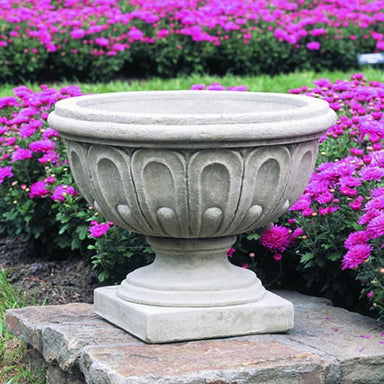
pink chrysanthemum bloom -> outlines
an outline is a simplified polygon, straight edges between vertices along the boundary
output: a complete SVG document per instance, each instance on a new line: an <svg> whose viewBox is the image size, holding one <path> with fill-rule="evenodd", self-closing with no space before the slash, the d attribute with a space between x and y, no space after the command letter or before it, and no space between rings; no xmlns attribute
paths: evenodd
<svg viewBox="0 0 384 384"><path fill-rule="evenodd" d="M227 88L227 91L233 91L244 92L248 91L248 87L245 85L239 85L237 86L231 86Z"/></svg>
<svg viewBox="0 0 384 384"><path fill-rule="evenodd" d="M350 149L350 153L355 156L363 156L364 152L364 150L360 148L357 148L353 147L351 148Z"/></svg>
<svg viewBox="0 0 384 384"><path fill-rule="evenodd" d="M364 181L370 181L374 180L381 181L384 175L384 169L381 168L376 166L366 166L359 171L359 174Z"/></svg>
<svg viewBox="0 0 384 384"><path fill-rule="evenodd" d="M350 233L344 243L344 247L347 249L350 249L358 244L363 244L368 242L369 238L368 233L365 231L357 231Z"/></svg>
<svg viewBox="0 0 384 384"><path fill-rule="evenodd" d="M98 223L97 221L93 221L92 220L91 225L88 229L91 236L97 238L103 236L110 228L112 224L113 223Z"/></svg>
<svg viewBox="0 0 384 384"><path fill-rule="evenodd" d="M341 194L342 194L346 196L353 197L357 195L357 190L354 189L347 186L340 186L339 190Z"/></svg>
<svg viewBox="0 0 384 384"><path fill-rule="evenodd" d="M315 199L318 203L322 204L326 204L331 202L332 201L334 196L331 192L327 191L324 192L318 195Z"/></svg>
<svg viewBox="0 0 384 384"><path fill-rule="evenodd" d="M50 162L54 164L58 162L60 156L59 155L59 154L53 151L52 151L45 153L42 157L38 159L38 162L42 164L45 164Z"/></svg>
<svg viewBox="0 0 384 384"><path fill-rule="evenodd" d="M310 195L304 194L296 201L296 203L291 206L290 211L303 211L309 208L312 202Z"/></svg>
<svg viewBox="0 0 384 384"><path fill-rule="evenodd" d="M29 144L29 148L34 152L41 152L46 153L54 150L56 143L52 141L49 139L41 139L43 140L38 140L33 142Z"/></svg>
<svg viewBox="0 0 384 384"><path fill-rule="evenodd" d="M358 178L350 176L344 176L340 178L340 184L341 186L354 187L359 186L361 185L361 181Z"/></svg>
<svg viewBox="0 0 384 384"><path fill-rule="evenodd" d="M71 37L74 39L79 39L84 37L86 33L84 29L79 28L72 30L70 33Z"/></svg>
<svg viewBox="0 0 384 384"><path fill-rule="evenodd" d="M58 186L57 186L51 196L51 198L55 201L57 201L64 202L66 198L67 195L75 196L75 190L73 186L64 185L60 185Z"/></svg>
<svg viewBox="0 0 384 384"><path fill-rule="evenodd" d="M307 45L306 45L308 50L319 50L321 46L322 45L318 42L315 41L307 43Z"/></svg>
<svg viewBox="0 0 384 384"><path fill-rule="evenodd" d="M378 196L367 202L365 207L365 211L376 210L383 210L384 208L384 196Z"/></svg>
<svg viewBox="0 0 384 384"><path fill-rule="evenodd" d="M284 252L291 242L291 237L289 229L285 227L277 225L270 225L266 230L261 233L260 238L260 242L263 246L272 251L277 252Z"/></svg>
<svg viewBox="0 0 384 384"><path fill-rule="evenodd" d="M26 138L31 136L36 132L37 128L34 127L27 124L23 124L19 130L19 134L20 138Z"/></svg>
<svg viewBox="0 0 384 384"><path fill-rule="evenodd" d="M42 197L46 196L50 193L48 189L47 188L47 184L43 181L37 181L31 185L30 189L29 198Z"/></svg>
<svg viewBox="0 0 384 384"><path fill-rule="evenodd" d="M371 196L375 198L384 198L384 187L380 187L373 189L371 192ZM383 206L384 208L384 205Z"/></svg>
<svg viewBox="0 0 384 384"><path fill-rule="evenodd" d="M349 269L355 269L367 259L368 259L372 250L371 246L367 244L356 244L355 246L351 247L348 251L344 256L342 262L342 270Z"/></svg>
<svg viewBox="0 0 384 384"><path fill-rule="evenodd" d="M204 90L205 88L205 84L195 84L191 86L191 90Z"/></svg>
<svg viewBox="0 0 384 384"><path fill-rule="evenodd" d="M128 33L129 38L134 41L135 40L141 40L143 38L144 34L141 30L135 27L132 27Z"/></svg>
<svg viewBox="0 0 384 384"><path fill-rule="evenodd" d="M323 216L325 215L329 215L336 211L340 209L340 207L336 207L332 205L331 205L327 207L320 207L318 211L319 211L319 214Z"/></svg>
<svg viewBox="0 0 384 384"><path fill-rule="evenodd" d="M206 89L210 91L225 91L225 87L223 86L219 83L211 83L213 84L209 85Z"/></svg>
<svg viewBox="0 0 384 384"><path fill-rule="evenodd" d="M353 202L349 203L349 205L352 209L353 210L358 211L362 208L363 196L359 195Z"/></svg>
<svg viewBox="0 0 384 384"><path fill-rule="evenodd" d="M9 178L13 176L12 169L11 165L6 167L0 167L0 183L1 185L4 181L6 177Z"/></svg>
<svg viewBox="0 0 384 384"><path fill-rule="evenodd" d="M381 215L381 211L373 209L371 210L366 210L365 208L366 212L366 213L360 217L358 221L356 222L360 225L365 225L371 221L374 218Z"/></svg>
<svg viewBox="0 0 384 384"><path fill-rule="evenodd" d="M11 162L14 162L32 158L32 151L28 149L22 148L18 148L12 153Z"/></svg>
<svg viewBox="0 0 384 384"><path fill-rule="evenodd" d="M46 128L42 134L42 136L44 139L48 139L52 137L59 137L59 135L57 131L49 127L47 129Z"/></svg>
<svg viewBox="0 0 384 384"><path fill-rule="evenodd" d="M380 236L384 236L384 213L380 213L382 214L372 219L367 225L366 229L371 239L374 239Z"/></svg>
<svg viewBox="0 0 384 384"><path fill-rule="evenodd" d="M227 257L231 258L233 255L233 254L236 250L235 248L231 247L227 252Z"/></svg>

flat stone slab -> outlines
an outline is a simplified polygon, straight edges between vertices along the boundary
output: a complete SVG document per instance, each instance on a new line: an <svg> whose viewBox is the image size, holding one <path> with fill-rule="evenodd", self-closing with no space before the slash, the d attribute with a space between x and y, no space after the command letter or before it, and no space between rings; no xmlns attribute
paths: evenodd
<svg viewBox="0 0 384 384"><path fill-rule="evenodd" d="M143 384L158 383L186 384L193 383L277 383L288 384L305 382L310 379L314 383L321 383L326 381L330 366L329 362L313 353L301 351L277 342L271 341L262 342L243 339L209 340L193 342L158 345L126 346L128 345L91 347L85 348L81 361L82 370L86 373L87 382L95 384L108 383L130 384L137 383Z"/></svg>
<svg viewBox="0 0 384 384"><path fill-rule="evenodd" d="M164 344L146 344L95 315L91 304L72 304L57 306L29 307L23 309L7 310L6 323L9 330L22 339L42 355L44 359L61 370L62 374L56 373L55 378L48 382L56 384L68 384L69 377L83 377L78 383L99 384L144 384L148 383L165 384L224 384L267 383L292 384L298 383L355 384L384 384L384 329L373 319L332 306L328 300L306 296L291 292L277 292L295 305L295 328L284 334L251 335L231 338ZM57 377L68 377L60 382Z"/></svg>
<svg viewBox="0 0 384 384"><path fill-rule="evenodd" d="M178 341L197 340L218 337L224 337L228 335L240 335L284 332L293 328L294 316L293 305L288 301L272 293L267 291L261 300L241 305L209 307L173 307L141 305L123 300L117 295L117 286L99 288L95 289L95 312L105 319L147 342L154 343L165 343Z"/></svg>

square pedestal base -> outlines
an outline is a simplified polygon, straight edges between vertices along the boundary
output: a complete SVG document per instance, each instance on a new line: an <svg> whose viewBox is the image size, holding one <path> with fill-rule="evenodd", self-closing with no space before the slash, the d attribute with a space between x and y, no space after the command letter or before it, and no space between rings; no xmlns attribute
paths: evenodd
<svg viewBox="0 0 384 384"><path fill-rule="evenodd" d="M165 307L144 305L128 302L117 297L117 286L97 288L94 294L94 304L95 312L103 318L148 343L165 343L186 340L194 340L221 337L237 336L250 334L271 333L285 332L293 328L293 316L294 312L292 303L268 291L261 301L243 305L216 307Z"/></svg>

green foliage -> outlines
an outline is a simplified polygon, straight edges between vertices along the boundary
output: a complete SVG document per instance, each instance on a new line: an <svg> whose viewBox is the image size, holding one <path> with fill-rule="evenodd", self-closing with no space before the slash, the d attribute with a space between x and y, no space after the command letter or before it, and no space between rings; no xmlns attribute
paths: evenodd
<svg viewBox="0 0 384 384"><path fill-rule="evenodd" d="M146 242L144 236L133 233L113 226L106 234L99 238L94 245L89 245L88 249L94 252L91 261L94 269L99 271L98 277L100 282L120 282L125 276L128 273L139 267L143 266L153 261L154 256L153 252Z"/></svg>

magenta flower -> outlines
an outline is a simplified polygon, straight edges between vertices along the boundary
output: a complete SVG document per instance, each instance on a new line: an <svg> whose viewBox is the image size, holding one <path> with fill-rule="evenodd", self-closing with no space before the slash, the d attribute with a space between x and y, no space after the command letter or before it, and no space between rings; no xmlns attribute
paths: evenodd
<svg viewBox="0 0 384 384"><path fill-rule="evenodd" d="M276 253L280 252L284 252L291 243L291 238L290 231L288 228L278 225L272 225L263 231L260 236L260 241L261 245Z"/></svg>
<svg viewBox="0 0 384 384"><path fill-rule="evenodd" d="M59 158L60 157L58 153L53 151L52 151L45 153L43 156L38 159L38 162L42 164L45 164L50 162L54 164L58 162Z"/></svg>
<svg viewBox="0 0 384 384"><path fill-rule="evenodd" d="M342 262L342 268L343 270L348 269L354 269L356 268L367 259L368 259L372 250L371 246L367 244L357 244L353 246L352 246L344 256Z"/></svg>
<svg viewBox="0 0 384 384"><path fill-rule="evenodd" d="M88 229L91 236L95 238L97 238L103 236L110 228L112 224L113 223L98 223L97 221L93 221L92 220L91 225Z"/></svg>
<svg viewBox="0 0 384 384"><path fill-rule="evenodd" d="M316 197L315 196L315 200L321 204L325 204L329 203L333 200L334 196L333 193L332 193L327 190L326 191L320 194Z"/></svg>
<svg viewBox="0 0 384 384"><path fill-rule="evenodd" d="M233 254L236 250L235 248L231 247L227 252L227 257L231 258L233 255Z"/></svg>
<svg viewBox="0 0 384 384"><path fill-rule="evenodd" d="M357 231L350 233L344 243L344 245L346 249L350 249L356 245L359 244L363 244L368 242L369 241L369 237L367 232L365 231Z"/></svg>
<svg viewBox="0 0 384 384"><path fill-rule="evenodd" d="M48 176L50 177L46 177L44 180L44 182L48 184L52 184L55 183L56 180L54 176Z"/></svg>
<svg viewBox="0 0 384 384"><path fill-rule="evenodd" d="M215 82L210 85L206 87L208 88L205 88L210 91L225 91L225 87L220 84L221 83Z"/></svg>
<svg viewBox="0 0 384 384"><path fill-rule="evenodd" d="M319 36L323 35L328 31L324 28L316 28L318 29L314 29L311 31L311 35L314 36Z"/></svg>
<svg viewBox="0 0 384 384"><path fill-rule="evenodd" d="M64 185L60 185L55 188L53 194L52 192L51 198L55 201L65 202L66 196L75 196L75 190L73 186Z"/></svg>
<svg viewBox="0 0 384 384"><path fill-rule="evenodd" d="M108 46L109 44L109 40L103 37L99 37L101 38L96 38L95 40L96 44L97 44L101 46Z"/></svg>
<svg viewBox="0 0 384 384"><path fill-rule="evenodd" d="M43 139L48 139L52 137L59 137L59 135L57 131L49 127L43 131L42 135Z"/></svg>
<svg viewBox="0 0 384 384"><path fill-rule="evenodd" d="M239 85L237 86L228 87L227 90L227 91L231 91L244 92L248 91L248 87L245 85Z"/></svg>
<svg viewBox="0 0 384 384"><path fill-rule="evenodd" d="M205 88L205 84L195 84L191 86L191 90L204 90Z"/></svg>
<svg viewBox="0 0 384 384"><path fill-rule="evenodd" d="M34 152L41 152L46 153L52 151L55 147L56 145L57 144L49 139L43 139L31 143L29 144L29 148Z"/></svg>
<svg viewBox="0 0 384 384"><path fill-rule="evenodd" d="M160 40L167 37L169 35L169 31L166 29L161 29L157 31L157 39Z"/></svg>
<svg viewBox="0 0 384 384"><path fill-rule="evenodd" d="M339 190L341 191L339 192L346 196L353 197L357 195L357 190L354 189L347 186L340 186Z"/></svg>
<svg viewBox="0 0 384 384"><path fill-rule="evenodd" d="M336 211L340 209L340 207L336 207L332 205L331 205L327 207L320 207L319 210L319 214L323 216L325 215L329 215Z"/></svg>
<svg viewBox="0 0 384 384"><path fill-rule="evenodd" d="M380 168L375 166L369 165L367 166L362 168L359 172L360 177L365 181L370 181L374 180L379 181L383 178L384 174L384 168Z"/></svg>
<svg viewBox="0 0 384 384"><path fill-rule="evenodd" d="M31 185L30 190L29 197L32 198L39 197L43 197L47 196L50 192L47 188L47 184L43 181L37 181Z"/></svg>
<svg viewBox="0 0 384 384"><path fill-rule="evenodd" d="M382 212L381 215L374 217L367 225L366 229L369 234L371 239L375 239L376 238L384 235L384 212Z"/></svg>
<svg viewBox="0 0 384 384"><path fill-rule="evenodd" d="M8 166L4 167L0 167L0 183L1 185L4 181L6 177L9 178L13 177L14 176L12 172L12 168L11 166Z"/></svg>
<svg viewBox="0 0 384 384"><path fill-rule="evenodd" d="M350 150L350 153L355 156L363 156L364 152L364 150L359 148L352 147Z"/></svg>
<svg viewBox="0 0 384 384"><path fill-rule="evenodd" d="M310 208L312 201L310 196L306 194L303 194L290 209L292 211L303 211Z"/></svg>
<svg viewBox="0 0 384 384"><path fill-rule="evenodd" d="M84 29L78 28L79 29L75 29L70 32L71 37L74 39L79 39L84 37L86 32L85 31Z"/></svg>
<svg viewBox="0 0 384 384"><path fill-rule="evenodd" d="M17 148L12 154L11 158L11 162L19 161L32 158L32 151L28 149L22 148Z"/></svg>
<svg viewBox="0 0 384 384"><path fill-rule="evenodd" d="M141 30L135 27L132 27L128 33L128 35L132 41L141 40L143 39L144 34Z"/></svg>
<svg viewBox="0 0 384 384"><path fill-rule="evenodd" d="M278 253L275 253L273 257L275 261L281 261L282 259L282 254Z"/></svg>
<svg viewBox="0 0 384 384"><path fill-rule="evenodd" d="M36 128L26 124L23 124L19 130L19 136L22 138L26 138L31 136L35 133L37 129Z"/></svg>
<svg viewBox="0 0 384 384"><path fill-rule="evenodd" d="M313 50L319 50L321 45L319 42L316 42L315 41L307 43L306 47L308 48L306 49Z"/></svg>
<svg viewBox="0 0 384 384"><path fill-rule="evenodd" d="M353 210L357 211L361 209L363 200L363 196L359 195L352 203L349 203L349 205Z"/></svg>

